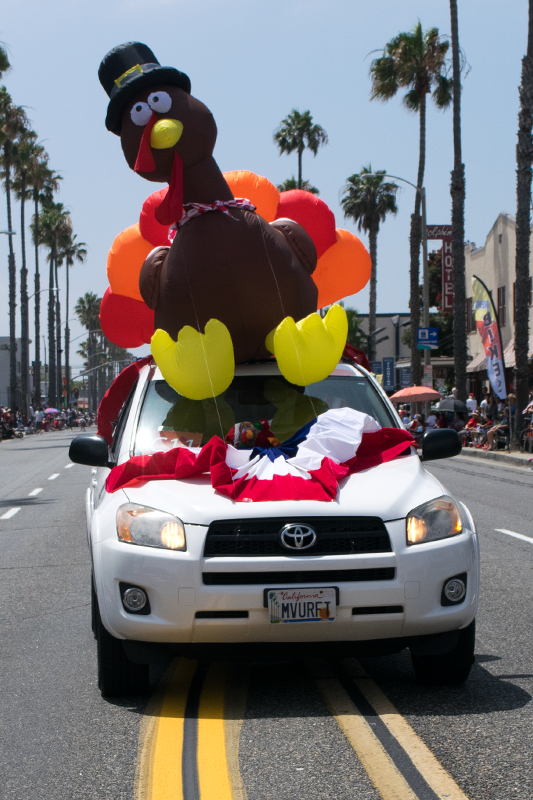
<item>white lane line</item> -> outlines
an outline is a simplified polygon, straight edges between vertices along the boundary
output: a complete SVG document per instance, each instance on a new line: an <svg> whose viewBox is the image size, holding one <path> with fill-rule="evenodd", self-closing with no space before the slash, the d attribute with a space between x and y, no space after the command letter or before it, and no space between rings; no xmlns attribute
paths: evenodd
<svg viewBox="0 0 533 800"><path fill-rule="evenodd" d="M55 480L58 476L59 478L59 473L54 473L56 474L52 474L48 479L49 480Z"/></svg>
<svg viewBox="0 0 533 800"><path fill-rule="evenodd" d="M505 529L494 529L497 531L528 542L532 544L533 544L533 538Z"/></svg>
<svg viewBox="0 0 533 800"><path fill-rule="evenodd" d="M21 507L13 507L6 512L0 516L0 520L5 520L9 519L18 513L21 509Z"/></svg>
<svg viewBox="0 0 533 800"><path fill-rule="evenodd" d="M37 488L31 491L28 496L31 497L37 496L43 489L42 488Z"/></svg>
<svg viewBox="0 0 533 800"><path fill-rule="evenodd" d="M68 468L72 468L74 465L74 463L72 462L68 464L63 468L67 469Z"/></svg>

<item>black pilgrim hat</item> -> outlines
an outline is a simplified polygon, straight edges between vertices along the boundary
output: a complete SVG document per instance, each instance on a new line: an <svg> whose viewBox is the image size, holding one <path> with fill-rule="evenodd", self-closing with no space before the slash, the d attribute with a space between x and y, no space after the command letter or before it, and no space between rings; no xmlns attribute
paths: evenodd
<svg viewBox="0 0 533 800"><path fill-rule="evenodd" d="M115 134L120 135L122 113L126 104L140 89L152 85L164 83L176 86L190 94L191 86L189 77L185 74L172 67L165 67L161 66L151 49L145 44L138 42L130 42L118 46L113 49L105 56L100 65L98 73L100 81L110 98L106 118L106 128Z"/></svg>

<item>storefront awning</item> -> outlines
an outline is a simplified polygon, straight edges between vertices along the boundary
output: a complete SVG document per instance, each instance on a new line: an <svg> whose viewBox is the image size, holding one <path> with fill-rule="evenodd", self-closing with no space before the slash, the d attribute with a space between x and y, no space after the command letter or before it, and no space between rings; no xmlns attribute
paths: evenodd
<svg viewBox="0 0 533 800"><path fill-rule="evenodd" d="M473 359L467 367L467 372L469 373L481 371L486 369L486 358L483 352L473 358ZM506 368L512 368L516 366L514 343L514 337L504 349L504 359ZM529 349L528 358L533 359L533 334L529 338Z"/></svg>
<svg viewBox="0 0 533 800"><path fill-rule="evenodd" d="M482 352L473 358L473 359L467 366L467 373L470 373L485 370L486 368L486 355Z"/></svg>
<svg viewBox="0 0 533 800"><path fill-rule="evenodd" d="M505 367L507 368L516 366L515 350L514 345L514 337L507 346L504 351L504 355ZM533 334L529 338L529 344L528 357L529 359L533 358Z"/></svg>

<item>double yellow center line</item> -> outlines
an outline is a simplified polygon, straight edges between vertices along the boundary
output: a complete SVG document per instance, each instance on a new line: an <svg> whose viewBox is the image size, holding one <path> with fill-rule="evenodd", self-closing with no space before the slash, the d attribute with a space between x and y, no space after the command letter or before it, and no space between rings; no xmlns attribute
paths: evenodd
<svg viewBox="0 0 533 800"><path fill-rule="evenodd" d="M238 743L244 710L247 676L239 675L239 683L231 682L227 664L214 663L208 666L186 659L180 659L164 680L161 688L147 708L141 728L138 765L135 786L135 800L242 800L246 800L238 767Z"/></svg>
<svg viewBox="0 0 533 800"><path fill-rule="evenodd" d="M239 738L245 708L248 674L222 663L202 664L181 658L172 667L146 710L141 727L135 794L135 800L246 800L238 763ZM364 672L356 660L348 660L341 665L337 663L309 662L307 667L324 699L383 800L469 800L465 794L379 688Z"/></svg>

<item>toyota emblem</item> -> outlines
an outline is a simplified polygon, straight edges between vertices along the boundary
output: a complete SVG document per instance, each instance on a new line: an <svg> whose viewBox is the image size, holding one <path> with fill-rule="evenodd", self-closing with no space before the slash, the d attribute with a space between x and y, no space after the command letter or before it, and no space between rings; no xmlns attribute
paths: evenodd
<svg viewBox="0 0 533 800"><path fill-rule="evenodd" d="M284 526L280 532L280 537L281 543L285 548L293 550L305 550L314 546L317 540L317 535L314 529L307 524L293 523Z"/></svg>

